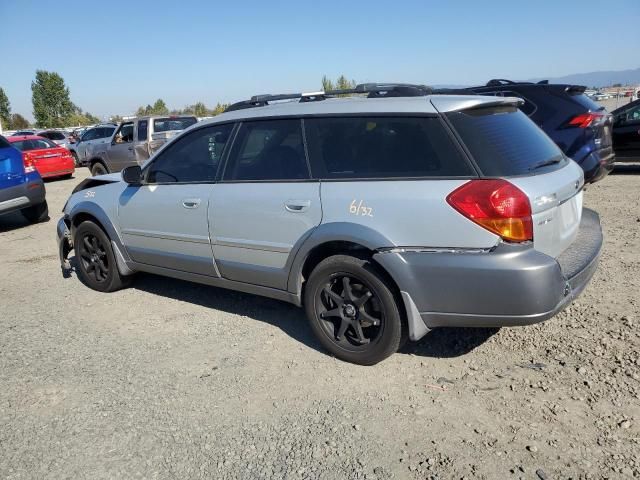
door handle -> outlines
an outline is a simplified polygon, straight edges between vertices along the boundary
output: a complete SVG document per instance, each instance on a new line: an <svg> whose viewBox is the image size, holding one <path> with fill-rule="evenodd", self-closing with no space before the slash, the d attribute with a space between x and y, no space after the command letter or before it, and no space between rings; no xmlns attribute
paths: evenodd
<svg viewBox="0 0 640 480"><path fill-rule="evenodd" d="M133 147L128 147L128 150L131 151L133 150Z"/></svg>
<svg viewBox="0 0 640 480"><path fill-rule="evenodd" d="M308 200L289 200L285 202L285 209L290 212L295 213L301 213L306 211L309 209L311 202Z"/></svg>
<svg viewBox="0 0 640 480"><path fill-rule="evenodd" d="M200 204L201 203L201 199L197 198L190 198L186 199L182 199L182 206L185 208L189 209L193 209L197 208Z"/></svg>

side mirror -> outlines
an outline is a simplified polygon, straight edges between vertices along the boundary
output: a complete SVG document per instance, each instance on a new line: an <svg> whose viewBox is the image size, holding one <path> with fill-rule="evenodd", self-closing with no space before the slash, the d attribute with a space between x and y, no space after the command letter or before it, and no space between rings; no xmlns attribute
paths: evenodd
<svg viewBox="0 0 640 480"><path fill-rule="evenodd" d="M140 166L135 165L133 166L129 166L122 170L122 177L125 182L130 185L140 185L142 182L142 171Z"/></svg>

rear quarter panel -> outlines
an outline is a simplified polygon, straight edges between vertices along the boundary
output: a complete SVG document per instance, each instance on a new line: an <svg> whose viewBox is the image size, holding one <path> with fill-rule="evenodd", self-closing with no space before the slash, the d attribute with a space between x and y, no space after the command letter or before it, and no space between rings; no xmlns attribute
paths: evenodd
<svg viewBox="0 0 640 480"><path fill-rule="evenodd" d="M343 222L365 226L375 231L388 240L388 244L379 246L375 248L392 247L479 248L490 248L498 244L498 237L467 219L452 208L446 201L447 195L468 180L392 180L388 181L350 181L322 182L321 193L323 212L323 224Z"/></svg>

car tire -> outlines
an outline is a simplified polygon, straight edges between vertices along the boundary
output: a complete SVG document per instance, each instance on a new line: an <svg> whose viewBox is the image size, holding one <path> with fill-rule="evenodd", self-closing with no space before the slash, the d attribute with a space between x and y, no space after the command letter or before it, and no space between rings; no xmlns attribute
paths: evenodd
<svg viewBox="0 0 640 480"><path fill-rule="evenodd" d="M43 222L49 220L48 210L48 206L46 200L41 203L31 206L21 210L22 215L31 223L38 223Z"/></svg>
<svg viewBox="0 0 640 480"><path fill-rule="evenodd" d="M401 302L395 286L383 271L369 259L343 255L335 255L324 260L315 267L306 283L304 293L304 305L311 328L322 345L335 356L346 361L362 365L372 365L378 363L397 351L407 339L407 327L399 306Z"/></svg>
<svg viewBox="0 0 640 480"><path fill-rule="evenodd" d="M80 167L81 165L77 154L75 151L71 151L71 154L74 160L74 164L76 168Z"/></svg>
<svg viewBox="0 0 640 480"><path fill-rule="evenodd" d="M100 162L95 162L91 167L91 172L92 176L104 175L109 173L108 169L104 164Z"/></svg>
<svg viewBox="0 0 640 480"><path fill-rule="evenodd" d="M121 275L117 266L114 252L109 238L102 228L92 221L84 221L75 229L73 241L77 267L76 269L78 277L88 287L101 292L112 292L127 287L134 277Z"/></svg>

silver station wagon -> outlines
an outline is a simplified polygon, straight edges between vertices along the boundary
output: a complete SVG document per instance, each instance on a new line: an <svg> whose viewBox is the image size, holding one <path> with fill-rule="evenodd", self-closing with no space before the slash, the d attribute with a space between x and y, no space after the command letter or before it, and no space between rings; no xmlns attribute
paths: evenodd
<svg viewBox="0 0 640 480"><path fill-rule="evenodd" d="M141 166L131 166L119 173L89 178L78 185L65 206L57 228L62 268L71 269L68 254L74 249L73 266L80 280L95 290L110 292L129 285L136 272L147 272L275 298L304 307L312 330L325 348L340 359L366 365L375 364L395 352L408 339L417 340L436 327L474 327L527 325L553 317L583 290L596 269L603 239L598 214L583 208L583 172L517 106L521 99L437 94L425 86L401 84L363 84L351 90L284 95L263 95L232 105L224 114L197 124L172 139Z"/></svg>

